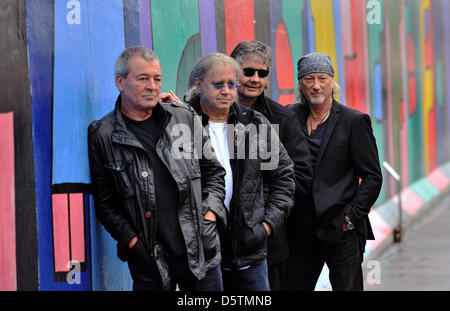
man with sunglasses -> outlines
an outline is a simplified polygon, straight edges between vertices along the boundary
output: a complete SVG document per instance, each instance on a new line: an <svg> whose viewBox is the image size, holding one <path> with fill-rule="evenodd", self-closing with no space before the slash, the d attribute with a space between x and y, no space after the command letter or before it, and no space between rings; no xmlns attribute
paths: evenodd
<svg viewBox="0 0 450 311"><path fill-rule="evenodd" d="M243 41L238 44L232 52L230 56L236 59L243 71L238 89L238 100L239 104L249 109L252 109L261 113L268 119L271 124L278 126L280 140L286 149L295 166L296 195L302 196L308 192L312 178L312 171L310 163L310 155L308 146L304 135L294 113L268 97L263 93L269 84L269 76L271 65L271 48L267 45L259 41L254 40L252 41ZM285 263L289 255L286 226L284 223L280 230L268 238L268 272L270 287L272 291L277 291L282 290L284 277Z"/></svg>

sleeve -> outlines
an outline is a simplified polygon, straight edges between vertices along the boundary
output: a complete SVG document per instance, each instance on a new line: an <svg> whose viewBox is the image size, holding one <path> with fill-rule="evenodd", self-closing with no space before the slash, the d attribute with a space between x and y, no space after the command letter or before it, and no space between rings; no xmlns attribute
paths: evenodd
<svg viewBox="0 0 450 311"><path fill-rule="evenodd" d="M194 117L194 133L195 137L201 137L201 146L202 150L197 152L202 152L199 161L201 173L202 195L202 213L205 214L209 209L216 214L216 221L219 226L218 228L225 229L227 222L226 208L224 204L225 196L225 176L226 172L217 159L215 152L212 147L210 138L203 126L198 115L193 111Z"/></svg>
<svg viewBox="0 0 450 311"><path fill-rule="evenodd" d="M382 184L382 176L376 142L372 130L370 117L365 114L353 121L351 132L351 149L352 161L356 174L361 180L356 193L351 202L345 207L345 214L349 217L352 222L357 223L363 219L369 213L379 194Z"/></svg>
<svg viewBox="0 0 450 311"><path fill-rule="evenodd" d="M118 243L118 257L123 261L127 260L128 250L128 245L131 240L136 234L135 230L124 215L120 206L120 200L115 192L115 187L105 167L105 163L100 140L95 130L95 122L89 126L88 133L88 147L90 168L94 197L94 204L96 215L99 220L105 228Z"/></svg>
<svg viewBox="0 0 450 311"><path fill-rule="evenodd" d="M262 117L262 123L268 124L268 139L270 142L270 158L262 164L264 184L267 184L268 192L267 200L265 203L265 210L264 221L269 224L274 234L279 229L286 220L294 204L295 182L294 165L287 152L284 146L281 142L276 132L270 124L268 120Z"/></svg>

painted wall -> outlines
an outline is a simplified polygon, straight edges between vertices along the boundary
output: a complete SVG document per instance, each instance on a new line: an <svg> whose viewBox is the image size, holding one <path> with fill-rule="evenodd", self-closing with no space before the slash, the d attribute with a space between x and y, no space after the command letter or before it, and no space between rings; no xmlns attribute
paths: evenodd
<svg viewBox="0 0 450 311"><path fill-rule="evenodd" d="M4 61L0 62L1 101L0 106L0 209L0 290L130 290L132 285L126 264L117 259L115 243L96 220L91 192L86 140L88 124L112 110L118 93L114 85L113 68L116 57L127 46L144 45L154 49L159 56L163 72L163 91L174 90L180 97L184 94L189 73L195 63L202 55L217 51L229 54L238 42L245 39L258 39L273 46L273 67L271 71L271 86L266 93L284 105L293 103L297 72L296 63L303 54L316 50L331 55L336 71L335 79L341 86L340 102L370 114L381 160L389 162L403 177L405 187L450 160L450 61L450 0L145 0L1 0L0 5L0 52ZM376 206L390 199L395 194L395 187L386 177L383 189Z"/></svg>

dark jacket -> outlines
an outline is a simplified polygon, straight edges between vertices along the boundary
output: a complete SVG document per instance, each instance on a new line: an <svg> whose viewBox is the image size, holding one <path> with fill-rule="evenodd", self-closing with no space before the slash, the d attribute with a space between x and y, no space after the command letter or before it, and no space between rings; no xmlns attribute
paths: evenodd
<svg viewBox="0 0 450 311"><path fill-rule="evenodd" d="M94 121L89 127L88 138L91 175L94 192L96 215L109 233L118 241L118 257L124 261L128 259L131 273L134 281L144 281L152 277L143 272L140 266L156 263L164 284L168 282L168 274L159 243L155 241L157 214L154 185L158 177L153 175L145 149L135 136L126 126L121 113L119 96L114 110L98 121ZM199 279L204 277L207 266L205 262L204 248L214 255L209 260L209 265L217 266L221 259L219 238L215 229L205 228L203 214L210 209L217 215L217 225L224 229L226 225L226 212L223 202L225 197L224 182L225 171L221 166L211 149L205 148L199 153L203 157L194 156L192 146L201 148L209 143L209 138L203 128L196 113L184 104L161 104L163 115L157 135L156 152L170 172L178 187L179 203L178 219L185 242L189 266L193 274ZM128 250L129 241L138 235L138 248L133 253ZM179 134L179 125L186 125L190 132L186 135L174 136ZM173 148L183 153L184 157L176 157ZM204 233L214 235L204 237Z"/></svg>
<svg viewBox="0 0 450 311"><path fill-rule="evenodd" d="M252 108L261 113L267 118L272 125L277 125L279 137L287 152L294 164L296 188L297 195L304 195L309 191L312 180L312 169L310 161L310 154L308 145L303 132L296 116L291 110L279 104L262 93L256 100ZM270 236L268 240L268 254L267 259L269 265L281 262L289 257L289 250L288 246L286 224L283 224L278 232Z"/></svg>
<svg viewBox="0 0 450 311"><path fill-rule="evenodd" d="M230 212L229 225L226 232L222 235L222 245L223 267L237 268L260 263L267 257L267 233L262 223L264 221L272 228L272 234L276 234L287 218L292 207L295 188L293 164L277 135L271 135L272 129L267 119L261 113L245 108L234 102L227 122L234 127L234 143L230 149L230 155L235 154L230 160L233 177L233 193L230 205ZM268 130L270 139L264 139L263 149L257 148L258 140L265 131L260 131L260 124ZM203 116L203 124L207 125L208 117L202 113L199 102L190 103L199 114ZM277 163L274 166L270 165L270 169L260 169L273 160ZM245 157L238 156L238 151L245 146ZM263 184L268 184L268 194L265 198ZM271 150L271 156L268 160L262 153ZM257 129L257 133L252 130L252 124Z"/></svg>
<svg viewBox="0 0 450 311"><path fill-rule="evenodd" d="M312 188L312 193L315 215L315 219L309 219L301 209L294 208L291 219L298 219L291 224L294 231L302 227L300 224L314 223L315 233L317 237L325 241L332 242L340 240L343 234L342 227L344 223L344 214L348 216L357 229L369 239L374 239L368 215L379 194L382 184L382 177L375 137L372 132L371 121L368 115L345 106L334 101L321 144L314 173ZM295 112L303 128L307 119L309 112L308 106L296 104L288 107Z"/></svg>

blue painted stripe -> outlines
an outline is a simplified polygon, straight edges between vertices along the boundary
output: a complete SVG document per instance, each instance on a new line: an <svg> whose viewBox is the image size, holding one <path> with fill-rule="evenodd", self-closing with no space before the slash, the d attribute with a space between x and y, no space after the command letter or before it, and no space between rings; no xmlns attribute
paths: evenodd
<svg viewBox="0 0 450 311"><path fill-rule="evenodd" d="M78 2L80 10L76 12L77 6L67 8L68 1L57 1L54 8L55 20L55 31L54 44L55 48L54 73L52 148L52 184L67 183L90 183L90 179L87 146L87 127L94 119L98 119L113 109L115 100L118 94L114 80L114 64L117 57L125 46L123 15L123 0L102 1L84 0L70 2ZM70 285L63 282L50 284L47 288L62 290L86 290L91 289L90 254L89 222L86 222L86 244L88 271L81 273L81 285ZM73 13L80 13L79 23L72 23L75 19ZM111 247L115 248L115 244L110 243ZM86 207L85 214L89 215Z"/></svg>
<svg viewBox="0 0 450 311"><path fill-rule="evenodd" d="M376 63L374 69L374 96L375 116L376 120L382 122L383 120L383 95L382 84L381 67L379 63Z"/></svg>
<svg viewBox="0 0 450 311"><path fill-rule="evenodd" d="M91 218L90 229L92 238L91 242L92 254L92 289L95 291L103 291L108 290L120 291L124 290L128 291L132 289L132 280L126 263L120 261L117 256L116 242L98 221L95 216L95 212L92 207L90 210L90 220ZM93 206L93 198L91 195L90 198L91 206Z"/></svg>
<svg viewBox="0 0 450 311"><path fill-rule="evenodd" d="M114 82L114 63L118 55L125 45L124 40L123 5L121 0L101 1L80 0L81 8L81 24L68 24L67 19L68 10L63 2L56 2L55 7L55 50L53 122L53 154L52 183L56 184L69 182L74 183L90 183L87 147L87 127L92 120L100 117L113 108L114 102L118 94Z"/></svg>
<svg viewBox="0 0 450 311"><path fill-rule="evenodd" d="M47 208L51 205L50 185L51 181L50 171L51 161L51 112L52 100L51 95L53 66L52 62L53 30L53 0L32 1L27 0L26 5L27 34L28 38L28 59L32 100L33 145L35 174L37 219L38 225L39 290L47 290L49 283L53 281L53 257L48 255L52 253L52 240L51 209Z"/></svg>
<svg viewBox="0 0 450 311"><path fill-rule="evenodd" d="M308 47L309 49L308 53L311 53L316 51L315 38L315 25L314 21L312 17L311 6L311 0L308 0L307 3L307 12L308 30L308 35L309 43Z"/></svg>
<svg viewBox="0 0 450 311"><path fill-rule="evenodd" d="M91 115L90 98L90 87L92 80L90 73L91 62L89 48L88 4L87 0L79 0L80 6L80 24L68 24L67 19L76 13L76 8L66 9L66 1L55 1L55 43L53 113L53 138L52 151L53 157L52 178L53 184L68 182L77 183L89 183L88 173L87 148L83 143L86 139L86 126L87 128L86 116Z"/></svg>

